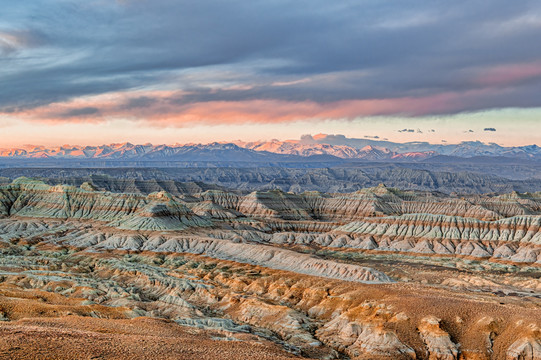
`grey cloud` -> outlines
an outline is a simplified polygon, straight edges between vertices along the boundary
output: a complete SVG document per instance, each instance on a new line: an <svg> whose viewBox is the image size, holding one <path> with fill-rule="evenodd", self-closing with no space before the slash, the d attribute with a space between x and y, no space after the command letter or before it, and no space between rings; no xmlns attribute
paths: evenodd
<svg viewBox="0 0 541 360"><path fill-rule="evenodd" d="M122 109L133 109L144 108L155 104L159 101L158 100L147 96L142 96L138 97L129 99L122 105L121 106Z"/></svg>
<svg viewBox="0 0 541 360"><path fill-rule="evenodd" d="M93 107L81 107L83 108L78 108L72 109L59 113L58 116L65 118L79 117L83 117L91 115L96 115L100 113L100 109Z"/></svg>
<svg viewBox="0 0 541 360"><path fill-rule="evenodd" d="M28 30L4 30L0 28L0 54L7 57L12 55L18 51L28 48L37 47L45 43L45 38L40 32Z"/></svg>
<svg viewBox="0 0 541 360"><path fill-rule="evenodd" d="M15 49L13 42L0 40L0 54L9 54L11 61L1 61L0 111L31 108L82 96L135 89L174 89L183 93L166 100L171 104L180 106L196 102L265 99L325 102L345 100L417 97L451 93L470 93L451 108L432 113L473 111L501 107L541 107L541 76L533 76L524 83L504 84L505 92L498 88L488 90L475 80L487 67L503 64L541 61L541 47L537 46L540 29L514 21L528 14L541 12L541 4L533 0L517 2L503 1L462 0L450 2L370 0L357 3L317 1L175 1L171 0L108 2L96 2L29 0L12 3L2 9L7 32L18 35L24 45ZM149 106L159 100L141 96L122 105L127 109ZM231 81L245 86L240 89L219 86Z"/></svg>
<svg viewBox="0 0 541 360"><path fill-rule="evenodd" d="M496 130L495 128L484 128L484 131L493 132L497 131Z"/></svg>

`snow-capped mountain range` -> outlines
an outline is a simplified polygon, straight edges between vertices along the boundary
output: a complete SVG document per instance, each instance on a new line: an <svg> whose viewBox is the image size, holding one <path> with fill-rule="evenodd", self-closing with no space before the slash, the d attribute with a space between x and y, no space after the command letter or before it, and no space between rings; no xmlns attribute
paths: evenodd
<svg viewBox="0 0 541 360"><path fill-rule="evenodd" d="M304 136L299 140L290 140L282 141L276 140L252 142L237 141L228 143L157 145L148 144L138 145L123 143L95 146L76 146L68 145L52 148L40 146L26 146L21 148L0 150L0 157L18 159L90 159L113 160L153 160L186 161L297 161L310 157L329 160L336 159L357 159L369 161L422 161L442 155L461 158L484 157L504 157L522 159L541 160L541 148L536 145L513 147L505 147L492 143L488 144L480 142L463 142L459 144L437 145L423 142L395 143L387 141L347 138L341 135L320 135L313 136Z"/></svg>
<svg viewBox="0 0 541 360"><path fill-rule="evenodd" d="M440 155L461 157L468 158L479 156L499 156L508 157L539 158L541 155L541 147L535 144L533 145L509 147L502 146L494 143L484 143L480 141L466 141L456 144L433 144L426 142L414 142L398 143L389 141L368 139L352 138L348 138L343 135L318 134L313 136L309 135L304 136L297 142L303 144L325 144L335 146L348 146L360 149L366 146L372 146L378 148L384 148L399 154L410 153L422 153L431 152L435 155Z"/></svg>
<svg viewBox="0 0 541 360"><path fill-rule="evenodd" d="M437 155L435 151L413 152L409 152L399 153L384 147L379 146L367 145L361 148L345 145L335 145L316 143L304 143L293 140L286 141L272 140L265 142L236 142L237 145L251 150L272 152L273 153L303 156L326 155L330 155L344 159L361 159L373 161L382 160L402 160L409 159L422 160Z"/></svg>

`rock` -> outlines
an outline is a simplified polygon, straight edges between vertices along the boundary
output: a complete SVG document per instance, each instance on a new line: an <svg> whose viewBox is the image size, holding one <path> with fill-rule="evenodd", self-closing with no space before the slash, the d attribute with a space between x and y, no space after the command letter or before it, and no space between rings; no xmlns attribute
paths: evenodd
<svg viewBox="0 0 541 360"><path fill-rule="evenodd" d="M449 334L440 328L440 322L441 320L433 316L429 316L422 319L418 329L421 336L427 347L429 355L429 360L458 360L458 350L459 346L451 341Z"/></svg>
<svg viewBox="0 0 541 360"><path fill-rule="evenodd" d="M357 311L352 308L350 311L339 316L326 324L316 332L316 335L326 343L335 348L346 353L352 357L367 359L383 358L408 359L416 359L415 351L410 347L402 343L393 331L385 330L380 324L363 322L351 319L351 315Z"/></svg>
<svg viewBox="0 0 541 360"><path fill-rule="evenodd" d="M523 338L514 342L508 349L506 355L507 360L541 360L541 340L538 338Z"/></svg>

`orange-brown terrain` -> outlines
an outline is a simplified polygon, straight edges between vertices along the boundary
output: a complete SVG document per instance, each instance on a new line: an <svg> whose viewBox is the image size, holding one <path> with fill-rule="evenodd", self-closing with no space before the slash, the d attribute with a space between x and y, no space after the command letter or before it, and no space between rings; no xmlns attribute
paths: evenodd
<svg viewBox="0 0 541 360"><path fill-rule="evenodd" d="M0 357L8 359L93 358L278 359L282 358L353 359L541 359L541 194L474 195L462 197L434 193L402 191L381 186L349 194L255 192L244 196L216 190L176 197L164 192L147 195L101 192L88 183L80 187L50 186L34 180L20 179L0 188Z"/></svg>

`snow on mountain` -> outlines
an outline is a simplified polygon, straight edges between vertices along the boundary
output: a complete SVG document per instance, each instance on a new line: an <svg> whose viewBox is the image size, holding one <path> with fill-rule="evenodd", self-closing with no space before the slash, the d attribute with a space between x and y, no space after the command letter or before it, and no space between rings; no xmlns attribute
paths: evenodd
<svg viewBox="0 0 541 360"><path fill-rule="evenodd" d="M417 161L422 160L433 157L437 155L439 155L434 151L427 151L423 152L409 152L397 154L392 157L393 160L412 160Z"/></svg>
<svg viewBox="0 0 541 360"><path fill-rule="evenodd" d="M534 159L541 159L541 147L534 145L506 147L493 143L484 143L480 141L467 141L456 144L433 144L426 142L419 141L413 142L399 143L383 140L378 140L362 138L348 138L343 135L318 134L313 136L309 135L304 135L299 142L303 144L326 144L336 146L349 146L357 149L361 149L367 145L386 148L393 152L400 154L411 153L435 153L435 155L444 155L461 157L494 156L514 157Z"/></svg>
<svg viewBox="0 0 541 360"><path fill-rule="evenodd" d="M345 159L354 158L358 158L366 152L349 146L335 146L327 144L303 144L293 141L283 141L273 140L268 142L261 142L241 143L239 146L257 151L266 151L274 153L283 154L304 156L323 155L330 155Z"/></svg>
<svg viewBox="0 0 541 360"><path fill-rule="evenodd" d="M257 151L241 147L232 143L220 143L216 142L211 144L161 145L146 144L142 145L136 145L129 143L103 145L99 146L76 146L66 145L55 148L33 147L14 149L0 150L0 157L22 159L44 158L57 159L89 159L112 160L154 160L177 161L261 161L300 160L285 154L277 154L265 151Z"/></svg>
<svg viewBox="0 0 541 360"><path fill-rule="evenodd" d="M395 143L384 141L360 139L351 139L341 136L320 134L314 137L282 141L277 140L253 142L234 141L234 143L216 142L207 144L135 145L128 142L96 146L65 145L53 148L38 146L27 146L15 149L0 150L0 157L8 158L49 159L153 160L190 161L267 161L297 160L301 157L309 157L326 156L331 158L356 159L371 161L419 161L440 155L462 158L483 157L502 157L541 160L541 147L534 145L515 147L505 147L492 143L487 144L477 141L463 142L459 144L436 145L423 142Z"/></svg>
<svg viewBox="0 0 541 360"><path fill-rule="evenodd" d="M435 151L398 153L381 146L367 145L361 148L345 145L337 145L313 143L306 144L296 140L278 141L280 140L272 140L267 142L245 142L239 141L235 144L250 149L258 151L266 151L281 154L298 155L302 156L325 155L330 155L345 159L360 159L373 161L396 160L421 160L436 155Z"/></svg>

